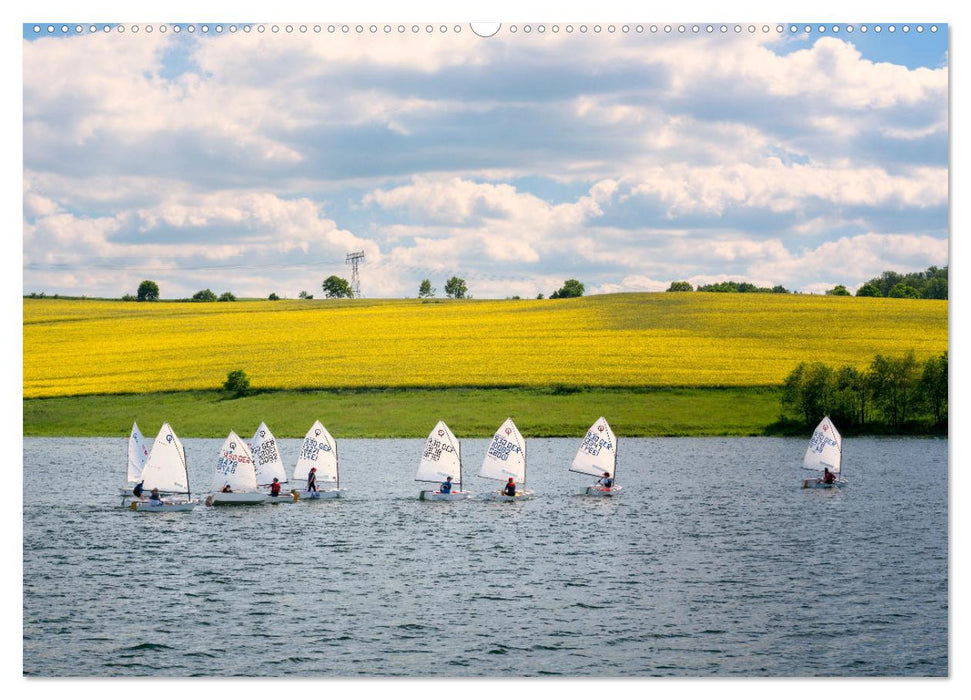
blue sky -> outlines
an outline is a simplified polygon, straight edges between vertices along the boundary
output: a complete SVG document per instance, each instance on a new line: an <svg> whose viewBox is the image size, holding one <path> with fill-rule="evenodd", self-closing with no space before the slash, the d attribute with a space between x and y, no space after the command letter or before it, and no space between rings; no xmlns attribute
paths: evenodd
<svg viewBox="0 0 971 700"><path fill-rule="evenodd" d="M903 32L847 30L762 32L762 24L725 33L650 31L651 24L603 23L567 34L565 24L507 24L488 40L450 22L446 33L370 32L281 31L194 32L152 31L70 32L37 37L28 23L24 32L24 292L121 296L147 277L159 282L164 297L183 297L205 287L247 296L314 294L329 274L347 275L346 252L365 250L362 285L365 296L414 296L424 276L440 289L452 273L464 277L477 298L547 294L572 276L593 292L664 290L673 279L704 283L729 278L817 293L840 283L854 288L886 269L915 270L948 262L948 82L946 25Z"/></svg>

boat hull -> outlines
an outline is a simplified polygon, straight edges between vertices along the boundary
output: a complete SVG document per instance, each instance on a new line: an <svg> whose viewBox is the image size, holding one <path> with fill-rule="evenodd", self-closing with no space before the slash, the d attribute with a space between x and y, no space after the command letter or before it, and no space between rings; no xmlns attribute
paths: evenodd
<svg viewBox="0 0 971 700"><path fill-rule="evenodd" d="M345 497L346 490L342 489L328 489L314 492L306 491L298 491L299 502L337 499Z"/></svg>
<svg viewBox="0 0 971 700"><path fill-rule="evenodd" d="M160 504L156 505L146 501L146 502L135 500L127 507L131 510L137 512L186 512L192 510L198 502L195 500Z"/></svg>
<svg viewBox="0 0 971 700"><path fill-rule="evenodd" d="M802 488L807 489L836 489L843 488L848 482L841 480L830 483L825 483L820 479L805 479Z"/></svg>
<svg viewBox="0 0 971 700"><path fill-rule="evenodd" d="M467 491L454 491L448 494L444 494L438 491L424 490L419 493L419 500L428 501L441 501L445 502L466 500L471 498L471 492Z"/></svg>
<svg viewBox="0 0 971 700"><path fill-rule="evenodd" d="M301 499L299 495L296 491L286 492L281 492L278 496L273 496L272 494L266 493L266 501L267 504L294 503Z"/></svg>
<svg viewBox="0 0 971 700"><path fill-rule="evenodd" d="M237 492L227 493L220 492L209 495L206 500L206 505L218 506L219 505L256 505L263 504L268 498L267 494L256 492Z"/></svg>
<svg viewBox="0 0 971 700"><path fill-rule="evenodd" d="M533 491L525 490L523 491L517 491L516 496L509 496L499 491L483 494L482 498L489 501L510 502L514 502L532 499L534 493Z"/></svg>
<svg viewBox="0 0 971 700"><path fill-rule="evenodd" d="M581 495L584 495L594 497L610 497L618 495L622 491L623 487L621 486L614 486L610 488L606 488L599 486L590 486L585 489Z"/></svg>

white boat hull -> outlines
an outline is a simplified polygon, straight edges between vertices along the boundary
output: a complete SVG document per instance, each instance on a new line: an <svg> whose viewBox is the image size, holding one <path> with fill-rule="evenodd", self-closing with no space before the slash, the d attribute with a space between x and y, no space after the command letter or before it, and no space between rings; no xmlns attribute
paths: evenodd
<svg viewBox="0 0 971 700"><path fill-rule="evenodd" d="M267 497L265 502L269 504L277 503L294 503L301 499L298 493L294 491L285 492L281 491L279 495L274 496L268 492L265 493Z"/></svg>
<svg viewBox="0 0 971 700"><path fill-rule="evenodd" d="M471 498L471 492L467 491L454 491L448 494L444 494L438 491L424 490L419 493L419 500L428 501L459 501Z"/></svg>
<svg viewBox="0 0 971 700"><path fill-rule="evenodd" d="M124 502L127 501L141 501L138 497L134 495L131 488L121 488L119 494ZM176 498L186 496L186 492L175 492L159 491L160 495L165 499L174 497ZM143 493L143 498L148 501L151 491L146 489Z"/></svg>
<svg viewBox="0 0 971 700"><path fill-rule="evenodd" d="M268 497L266 493L252 492L235 492L227 493L220 492L209 495L206 500L206 505L256 505L264 503Z"/></svg>
<svg viewBox="0 0 971 700"><path fill-rule="evenodd" d="M131 510L137 512L182 512L191 511L199 501L194 500L159 504L153 504L148 501L141 501L135 500L127 507Z"/></svg>
<svg viewBox="0 0 971 700"><path fill-rule="evenodd" d="M532 499L534 491L525 490L523 491L517 491L515 496L509 496L500 491L486 493L481 497L485 500L493 501L512 502Z"/></svg>
<svg viewBox="0 0 971 700"><path fill-rule="evenodd" d="M803 483L803 488L822 489L826 489L841 488L843 487L848 483L844 480L840 480L830 483L825 483L820 479L806 479Z"/></svg>
<svg viewBox="0 0 971 700"><path fill-rule="evenodd" d="M334 489L319 490L315 492L307 491L298 491L299 501L313 501L320 500L344 498L346 493L346 489Z"/></svg>
<svg viewBox="0 0 971 700"><path fill-rule="evenodd" d="M618 485L609 488L605 488L601 486L591 486L587 487L582 494L583 495L595 497L609 497L617 495L622 491L623 487Z"/></svg>

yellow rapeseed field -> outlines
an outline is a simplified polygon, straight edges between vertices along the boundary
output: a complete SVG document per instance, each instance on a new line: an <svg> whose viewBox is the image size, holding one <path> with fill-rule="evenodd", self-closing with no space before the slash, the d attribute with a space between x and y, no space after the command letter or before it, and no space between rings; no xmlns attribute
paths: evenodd
<svg viewBox="0 0 971 700"><path fill-rule="evenodd" d="M557 383L588 386L754 386L779 384L798 362L819 360L834 365L866 366L877 353L897 355L912 349L920 360L947 349L948 307L945 301L791 295L694 293L604 295L562 300L360 300L264 301L217 303L134 302L24 298L24 397L214 389L220 387L231 369L244 369L256 388L544 386Z"/></svg>

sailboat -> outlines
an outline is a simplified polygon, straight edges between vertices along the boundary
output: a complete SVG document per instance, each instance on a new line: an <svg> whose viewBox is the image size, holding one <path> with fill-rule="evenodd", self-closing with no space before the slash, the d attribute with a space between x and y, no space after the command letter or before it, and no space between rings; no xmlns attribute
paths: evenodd
<svg viewBox="0 0 971 700"><path fill-rule="evenodd" d="M526 448L525 441L510 417L508 418L495 433L485 456L479 476L505 483L511 477L517 484L516 496L506 496L502 490L487 493L483 497L488 500L516 501L531 498L534 492L525 490L526 474Z"/></svg>
<svg viewBox="0 0 971 700"><path fill-rule="evenodd" d="M451 501L469 499L472 493L462 490L462 477L460 443L445 423L440 420L429 434L415 480L425 482L442 483L448 478L458 477L457 490L453 488L449 493L443 493L439 490L421 490L419 496L419 500L434 501Z"/></svg>
<svg viewBox="0 0 971 700"><path fill-rule="evenodd" d="M206 498L206 505L254 505L261 504L268 498L267 494L258 490L255 469L252 454L247 444L232 430L221 448L215 469L210 491L210 495ZM229 491L223 491L227 486Z"/></svg>
<svg viewBox="0 0 971 700"><path fill-rule="evenodd" d="M615 476L617 453L617 441L609 425L604 417L600 417L589 429L574 458L569 471L603 478L606 473L613 482ZM618 494L623 488L614 483L609 488L599 483L586 487L581 495L596 496L612 496Z"/></svg>
<svg viewBox="0 0 971 700"><path fill-rule="evenodd" d="M187 465L183 446L169 424L165 422L156 438L148 458L140 475L146 495L154 489L166 494L184 494L187 498L175 500L165 500L158 502L135 500L129 506L132 511L144 512L191 511L198 501L192 500L189 486Z"/></svg>
<svg viewBox="0 0 971 700"><path fill-rule="evenodd" d="M336 442L318 419L305 436L293 475L293 482L306 482L312 469L315 469L316 479L318 486L317 491L308 491L305 484L297 493L300 499L310 500L343 498L346 491L340 488L339 479L338 456ZM333 488L325 489L321 488L321 484L334 484Z"/></svg>
<svg viewBox="0 0 971 700"><path fill-rule="evenodd" d="M827 415L816 428L811 439L805 455L803 464L804 468L821 472L827 468L834 476L834 480L830 483L824 482L823 476L803 480L803 488L841 488L847 483L841 474L841 458L842 440L839 433Z"/></svg>
<svg viewBox="0 0 971 700"><path fill-rule="evenodd" d="M300 498L293 492L288 493L282 491L275 497L269 490L275 477L282 486L288 481L285 469L276 440L265 423L261 422L250 443L256 475L257 486L268 494L267 503L292 503Z"/></svg>

